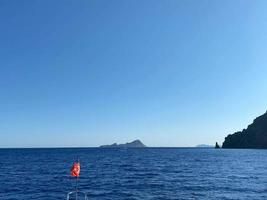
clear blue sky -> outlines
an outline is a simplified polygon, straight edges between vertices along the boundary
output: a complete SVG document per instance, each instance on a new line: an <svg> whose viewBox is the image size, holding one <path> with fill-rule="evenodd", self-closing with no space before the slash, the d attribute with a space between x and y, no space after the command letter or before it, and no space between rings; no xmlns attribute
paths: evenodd
<svg viewBox="0 0 267 200"><path fill-rule="evenodd" d="M0 147L46 147L69 146L96 146L116 142L122 143L136 139L140 139L149 146L192 146L203 143L207 144L222 143L226 135L244 128L257 116L264 113L267 108L267 1L196 0L143 0L135 1L83 0L73 1L69 0L27 1L1 0L0 8Z"/></svg>

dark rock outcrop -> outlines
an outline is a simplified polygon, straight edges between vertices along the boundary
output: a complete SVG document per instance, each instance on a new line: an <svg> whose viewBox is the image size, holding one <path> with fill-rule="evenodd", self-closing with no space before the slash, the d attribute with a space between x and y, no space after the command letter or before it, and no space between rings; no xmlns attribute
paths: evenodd
<svg viewBox="0 0 267 200"><path fill-rule="evenodd" d="M218 143L216 141L215 148L217 149L221 148L220 147Z"/></svg>
<svg viewBox="0 0 267 200"><path fill-rule="evenodd" d="M222 148L267 148L267 112L264 114L256 118L251 125L248 126L247 129L243 129L243 130L227 136L224 141L223 144Z"/></svg>
<svg viewBox="0 0 267 200"><path fill-rule="evenodd" d="M115 143L111 145L103 145L99 147L103 148L142 148L147 147L139 140L135 140L132 142L123 144L119 144Z"/></svg>

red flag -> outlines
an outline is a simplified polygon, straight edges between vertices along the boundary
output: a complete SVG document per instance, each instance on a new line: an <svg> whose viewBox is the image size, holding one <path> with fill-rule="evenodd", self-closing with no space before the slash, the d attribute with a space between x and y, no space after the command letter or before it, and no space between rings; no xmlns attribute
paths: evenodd
<svg viewBox="0 0 267 200"><path fill-rule="evenodd" d="M80 172L80 163L78 162L74 162L72 167L71 170L71 175L75 177L78 177Z"/></svg>

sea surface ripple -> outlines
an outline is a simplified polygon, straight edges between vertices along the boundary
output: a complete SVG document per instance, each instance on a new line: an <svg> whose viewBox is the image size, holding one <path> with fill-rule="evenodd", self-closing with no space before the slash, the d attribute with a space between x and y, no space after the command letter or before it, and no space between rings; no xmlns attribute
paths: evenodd
<svg viewBox="0 0 267 200"><path fill-rule="evenodd" d="M75 158L78 156L81 164L81 171L79 181L79 186L80 190L86 192L90 200L175 200L219 199L226 200L262 200L267 199L267 150L233 150L205 148L160 148L126 149L82 148L57 148L53 149L0 149L0 200L25 200L33 199L48 200L65 199L68 192L74 190L75 186L75 178L70 176L70 168Z"/></svg>

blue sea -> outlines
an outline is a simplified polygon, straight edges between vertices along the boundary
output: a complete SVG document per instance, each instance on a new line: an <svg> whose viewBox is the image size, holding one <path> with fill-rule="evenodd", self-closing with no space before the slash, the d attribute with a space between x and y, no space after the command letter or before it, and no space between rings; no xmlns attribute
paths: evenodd
<svg viewBox="0 0 267 200"><path fill-rule="evenodd" d="M134 149L113 149L91 148L60 148L56 149L0 149L0 200L22 200L37 199L46 200L65 199L68 192L75 189L75 178L70 176L70 169L73 161L78 155L81 165L81 171L79 181L79 189L87 193L90 200L162 200L213 199L232 200L236 199L247 200L262 200L267 199L267 150L233 150L205 148L156 148Z"/></svg>

